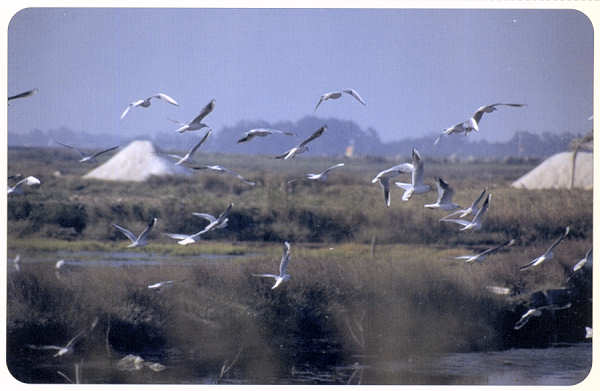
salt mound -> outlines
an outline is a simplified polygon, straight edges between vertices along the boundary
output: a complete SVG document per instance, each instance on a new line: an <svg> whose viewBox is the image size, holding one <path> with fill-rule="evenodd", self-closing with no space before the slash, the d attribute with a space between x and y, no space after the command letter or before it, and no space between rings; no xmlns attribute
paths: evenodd
<svg viewBox="0 0 600 391"><path fill-rule="evenodd" d="M544 161L538 166L531 171L512 183L512 187L531 189L569 188L571 183L572 167L572 152L563 152L554 155ZM575 166L575 176L574 187L581 188L589 190L593 189L593 153L581 152L577 154Z"/></svg>
<svg viewBox="0 0 600 391"><path fill-rule="evenodd" d="M88 178L119 181L134 181L139 182L147 180L152 175L162 176L167 175L190 175L189 170L183 167L174 165L173 162L167 160L156 154L156 150L151 142L138 140L132 142L118 153L102 165L87 173L83 178Z"/></svg>

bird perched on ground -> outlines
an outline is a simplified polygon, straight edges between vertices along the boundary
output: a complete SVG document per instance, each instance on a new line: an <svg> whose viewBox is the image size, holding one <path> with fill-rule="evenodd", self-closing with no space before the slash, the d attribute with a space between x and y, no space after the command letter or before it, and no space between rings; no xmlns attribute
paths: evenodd
<svg viewBox="0 0 600 391"><path fill-rule="evenodd" d="M424 207L434 209L438 208L444 210L448 211L460 208L460 206L452 202L454 191L442 178L438 178L437 185L438 193L438 197L436 203L432 204L425 204Z"/></svg>
<svg viewBox="0 0 600 391"><path fill-rule="evenodd" d="M341 97L343 93L350 95L363 105L366 105L366 103L358 93L355 89L345 89L344 90L325 93L321 95L319 100L315 108L315 112L320 104L325 101L331 99L337 99Z"/></svg>
<svg viewBox="0 0 600 391"><path fill-rule="evenodd" d="M186 131L192 131L201 129L209 126L201 122L203 119L214 110L216 104L216 100L212 99L201 111L194 119L186 123L181 122L176 120L171 120L181 125L176 131L177 132L182 133Z"/></svg>
<svg viewBox="0 0 600 391"><path fill-rule="evenodd" d="M455 223L462 226L461 231L472 229L477 230L481 229L484 217L488 209L490 200L491 198L491 194L488 195L482 206L475 215L471 221L460 219L450 219L446 218L440 219L440 221L449 222Z"/></svg>
<svg viewBox="0 0 600 391"><path fill-rule="evenodd" d="M116 224L112 224L113 227L117 229L125 235L132 243L126 247L128 248L141 247L147 245L147 236L157 221L158 220L155 216L150 222L146 228L141 232L139 236L136 237L132 232L123 227Z"/></svg>
<svg viewBox="0 0 600 391"><path fill-rule="evenodd" d="M17 182L14 186L8 188L8 193L6 194L20 194L23 192L22 187L24 185L31 186L36 185L40 185L41 183L39 179L33 176L29 176Z"/></svg>
<svg viewBox="0 0 600 391"><path fill-rule="evenodd" d="M167 156L171 157L172 158L177 159L177 161L174 165L180 165L190 160L192 156L201 145L205 142L208 137L212 132L212 131L213 130L209 129L200 141L193 146L186 154L187 155L182 156L175 154L168 154Z"/></svg>
<svg viewBox="0 0 600 391"><path fill-rule="evenodd" d="M283 255L281 259L279 270L279 275L271 274L252 274L253 276L260 277L265 277L274 278L275 282L271 289L275 289L284 281L289 280L291 276L287 273L287 268L290 258L290 244L286 241L284 244L284 250Z"/></svg>
<svg viewBox="0 0 600 391"><path fill-rule="evenodd" d="M163 93L159 93L143 99L137 100L129 104L123 112L120 117L122 120L133 107L140 107L147 108L151 105L151 101L153 98L163 100L173 105L180 106L174 99L167 95Z"/></svg>
<svg viewBox="0 0 600 391"><path fill-rule="evenodd" d="M227 226L228 218L231 209L234 204L230 203L226 210L220 214L217 218L209 214L205 213L192 213L196 216L204 218L208 220L209 224L202 230L194 234L189 235L183 234L166 233L170 238L178 240L178 244L185 245L189 244L194 243L199 240L200 236L210 231L223 228Z"/></svg>
<svg viewBox="0 0 600 391"><path fill-rule="evenodd" d="M463 260L466 262L464 263L482 262L487 256L496 252L502 248L512 246L515 242L514 238L510 240L497 246L488 249L482 252L475 255L471 255L459 256L455 257L455 259Z"/></svg>
<svg viewBox="0 0 600 391"><path fill-rule="evenodd" d="M93 160L97 157L103 154L119 148L119 146L114 146L94 153L90 155L87 155L77 148L73 146L54 140L57 143L65 147L76 151L80 154L81 158L79 161L81 163L87 162Z"/></svg>
<svg viewBox="0 0 600 391"><path fill-rule="evenodd" d="M209 170L218 172L222 173L226 173L234 176L246 184L250 185L251 186L255 186L256 183L248 180L238 173L232 170L219 165L203 165L199 166L188 166L191 168L195 170Z"/></svg>
<svg viewBox="0 0 600 391"><path fill-rule="evenodd" d="M475 131L479 131L479 123L484 113L491 113L497 110L497 107L500 106L521 107L526 106L525 104L505 103L497 103L493 104L487 105L479 107L477 110L469 120L471 125Z"/></svg>
<svg viewBox="0 0 600 391"><path fill-rule="evenodd" d="M423 183L424 171L424 163L418 151L413 148L412 153L412 163L405 163L406 166L411 174L411 183L407 183L395 182L395 185L405 190L401 200L408 201L413 194L420 194L425 193L431 190L430 186Z"/></svg>
<svg viewBox="0 0 600 391"><path fill-rule="evenodd" d="M566 238L569 233L570 228L567 226L564 232L542 255L534 259L525 265L521 266L520 269L521 271L526 270L532 267L537 266L549 259L552 259L554 254L553 253L554 248L564 239Z"/></svg>
<svg viewBox="0 0 600 391"><path fill-rule="evenodd" d="M24 98L29 97L37 93L40 90L37 88L35 88L30 90L11 96L8 97L8 101L16 99Z"/></svg>
<svg viewBox="0 0 600 391"><path fill-rule="evenodd" d="M317 130L313 134L298 145L292 148L280 155L274 158L279 159L287 160L293 158L298 154L304 153L304 152L308 151L308 147L306 145L313 140L321 136L327 128L327 125L324 125Z"/></svg>
<svg viewBox="0 0 600 391"><path fill-rule="evenodd" d="M249 141L255 137L265 137L272 134L281 134L291 136L295 136L296 134L292 132L273 129L258 128L256 129L252 129L244 133L243 137L238 140L237 143L241 143Z"/></svg>

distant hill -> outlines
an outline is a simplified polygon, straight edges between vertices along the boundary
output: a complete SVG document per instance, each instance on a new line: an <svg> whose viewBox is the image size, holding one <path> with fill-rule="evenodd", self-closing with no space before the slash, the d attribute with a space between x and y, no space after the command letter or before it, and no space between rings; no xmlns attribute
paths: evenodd
<svg viewBox="0 0 600 391"><path fill-rule="evenodd" d="M478 134L445 136L437 145L432 144L438 134L417 138L411 138L385 143L381 141L376 130L371 128L364 130L352 121L333 118L324 119L308 115L296 122L286 121L271 123L264 121L242 121L214 132L201 149L208 152L218 152L230 154L247 154L278 155L300 142L326 123L328 130L318 139L309 144L309 151L304 156L343 155L349 145L353 145L355 156L408 156L413 147L417 148L423 155L431 157L454 157L459 159L482 158L527 157L543 158L568 149L569 142L578 135L570 133L556 134L547 133L535 134L520 130L507 142L492 143L478 138ZM57 146L52 139L85 148L97 149L118 144L124 145L134 140L150 140L161 150L188 150L205 131L180 134L168 132L163 132L151 135L141 133L137 135L103 134L91 134L62 127L44 131L37 128L23 134L8 133L8 146L29 146L46 147ZM298 136L274 135L262 138L258 137L246 143L236 143L242 134L251 129L260 127L284 130L294 132Z"/></svg>

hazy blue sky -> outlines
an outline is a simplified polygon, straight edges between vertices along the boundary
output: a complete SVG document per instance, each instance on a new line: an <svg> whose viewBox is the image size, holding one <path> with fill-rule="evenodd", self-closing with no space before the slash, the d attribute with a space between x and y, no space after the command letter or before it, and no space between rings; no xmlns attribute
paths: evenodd
<svg viewBox="0 0 600 391"><path fill-rule="evenodd" d="M481 105L498 102L527 103L527 108L503 108L481 120L479 137L492 141L509 139L516 130L560 132L583 132L590 129L593 97L593 28L585 15L572 10L462 10L220 9L24 9L14 16L8 28L8 95L37 87L41 92L28 100L17 100L8 107L8 130L13 132L64 127L91 132L153 133L177 128L166 117L190 121L210 99L216 98L216 109L204 120L216 130L244 119L295 120L312 113L321 93L348 87L356 89L367 102L366 108L349 97L325 102L318 108L317 116L353 120L363 128L374 127L385 141L436 133L467 118ZM167 93L181 103L178 108L156 100L149 109L133 109L123 121L118 118L129 102L160 92Z"/></svg>

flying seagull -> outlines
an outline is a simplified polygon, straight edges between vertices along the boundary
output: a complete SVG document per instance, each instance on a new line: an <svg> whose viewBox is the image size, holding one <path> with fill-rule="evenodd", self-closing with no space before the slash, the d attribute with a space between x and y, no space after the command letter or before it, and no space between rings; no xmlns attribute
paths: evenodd
<svg viewBox="0 0 600 391"><path fill-rule="evenodd" d="M580 260L572 267L572 271L575 272L587 265L591 266L592 262L592 248L590 248L586 253L584 258Z"/></svg>
<svg viewBox="0 0 600 391"><path fill-rule="evenodd" d="M150 222L146 228L141 232L139 236L136 237L132 232L123 227L116 224L112 224L112 226L122 232L132 243L126 247L129 247L127 248L142 247L148 243L146 238L149 233L157 221L158 220L155 216Z"/></svg>
<svg viewBox="0 0 600 391"><path fill-rule="evenodd" d="M13 265L14 263L14 267L17 272L20 271L20 258L21 260L20 254L17 254L13 260L12 261Z"/></svg>
<svg viewBox="0 0 600 391"><path fill-rule="evenodd" d="M421 194L430 191L430 186L423 183L424 169L424 165L421 157L418 151L413 148L412 153L412 163L405 163L408 168L410 168L411 176L411 183L407 183L395 182L395 185L405 190L401 200L408 201L413 194Z"/></svg>
<svg viewBox="0 0 600 391"><path fill-rule="evenodd" d="M521 266L520 269L521 271L526 270L532 267L539 265L545 261L545 260L553 258L553 250L562 240L566 238L569 233L570 228L567 226L564 233L560 237L540 256L534 259L525 265Z"/></svg>
<svg viewBox="0 0 600 391"><path fill-rule="evenodd" d="M443 220L455 215L460 214L459 217L462 218L470 214L474 214L473 215L477 214L477 213L479 209L478 205L479 203L483 198L487 190L488 189L484 189L471 205L468 208L455 211L442 219Z"/></svg>
<svg viewBox="0 0 600 391"><path fill-rule="evenodd" d="M219 165L203 165L199 166L191 166L189 167L195 170L203 170L205 169L223 173L227 173L236 177L246 184L253 186L257 183L248 180L243 177L243 176L232 170L221 166Z"/></svg>
<svg viewBox="0 0 600 391"><path fill-rule="evenodd" d="M287 266L289 262L290 258L290 244L286 241L284 244L284 248L283 255L281 259L279 270L279 275L271 274L252 274L253 276L260 277L267 277L275 279L275 283L271 289L274 289L279 286L282 282L290 279L290 275L287 272Z"/></svg>
<svg viewBox="0 0 600 391"><path fill-rule="evenodd" d="M180 234L166 233L170 238L178 240L178 244L185 245L196 242L200 237L202 235L210 231L217 229L223 228L227 226L228 219L228 215L231 209L234 204L230 203L226 210L220 214L217 218L209 214L203 213L192 213L196 216L204 218L208 220L209 224L202 230L192 235Z"/></svg>
<svg viewBox="0 0 600 391"><path fill-rule="evenodd" d="M177 159L177 161L174 165L180 165L188 161L196 151L206 140L211 133L213 129L209 129L202 139L197 143L188 151L186 155L182 156L175 154L168 154L169 157Z"/></svg>
<svg viewBox="0 0 600 391"><path fill-rule="evenodd" d="M177 132L182 133L186 131L192 131L201 129L209 126L201 122L205 117L213 111L216 103L216 99L212 99L202 110L194 119L186 123L180 122L181 121L171 120L181 125L180 128L176 129Z"/></svg>
<svg viewBox="0 0 600 391"><path fill-rule="evenodd" d="M171 285L176 281L172 280L167 280L169 281L163 281L152 284L147 286L148 289L155 289L159 290L169 285Z"/></svg>
<svg viewBox="0 0 600 391"><path fill-rule="evenodd" d="M435 138L434 145L438 144L442 136L448 136L452 134L457 133L455 134L464 133L466 137L470 132L474 130L474 129L471 125L470 127L470 122L462 122L457 124L442 131L442 135L441 133L436 139Z"/></svg>
<svg viewBox="0 0 600 391"><path fill-rule="evenodd" d="M35 185L40 185L41 183L39 179L33 176L29 176L25 178L16 183L13 187L9 187L7 195L8 194L14 193L15 194L21 194L23 191L21 187L24 185L30 186Z"/></svg>
<svg viewBox="0 0 600 391"><path fill-rule="evenodd" d="M35 88L30 90L11 96L8 97L8 101L15 99L24 98L29 97L37 93L40 90L37 88Z"/></svg>
<svg viewBox="0 0 600 391"><path fill-rule="evenodd" d="M465 263L482 262L489 255L495 252L504 247L510 247L515 243L515 239L511 239L511 240L496 246L488 249L482 252L475 255L471 255L459 256L455 257L455 259L464 260Z"/></svg>
<svg viewBox="0 0 600 391"><path fill-rule="evenodd" d="M237 143L241 143L249 141L255 137L265 137L272 134L282 134L291 136L295 136L296 134L292 132L273 129L258 128L256 129L252 129L244 133L243 137L238 140Z"/></svg>
<svg viewBox="0 0 600 391"><path fill-rule="evenodd" d="M490 113L496 111L498 106L522 107L527 105L524 104L508 103L497 103L493 104L487 105L479 107L470 119L471 126L476 130L474 131L479 131L479 127L478 125L484 113Z"/></svg>
<svg viewBox="0 0 600 391"><path fill-rule="evenodd" d="M179 106L179 105L174 99L167 95L163 93L158 93L144 99L137 100L129 104L123 112L120 117L122 120L133 107L141 107L146 108L151 105L151 99L155 98L158 99L164 100L172 105Z"/></svg>
<svg viewBox="0 0 600 391"><path fill-rule="evenodd" d="M326 129L327 131L327 125L324 125L317 130L313 134L298 145L294 147L280 155L275 157L277 159L281 159L285 160L293 158L298 154L308 151L308 147L306 145L311 141L321 136Z"/></svg>
<svg viewBox="0 0 600 391"><path fill-rule="evenodd" d="M461 231L472 229L477 230L481 229L484 216L488 209L490 200L491 198L491 194L488 195L482 206L475 215L471 221L460 219L450 219L444 218L439 221L456 223L462 226Z"/></svg>
<svg viewBox="0 0 600 391"><path fill-rule="evenodd" d="M72 353L74 345L80 337L82 337L87 330L83 329L74 336L65 346L47 345L40 345L42 346L34 345L27 345L30 349L45 350L54 350L58 351L54 354L54 357L59 357L69 353Z"/></svg>
<svg viewBox="0 0 600 391"><path fill-rule="evenodd" d="M533 316L539 317L542 313L540 309L534 308L529 308L521 317L516 323L513 328L516 330L518 330L524 326Z"/></svg>
<svg viewBox="0 0 600 391"><path fill-rule="evenodd" d="M100 155L109 152L118 148L119 148L119 145L111 147L89 155L84 154L82 151L77 148L73 146L62 143L58 141L54 140L57 143L67 148L72 149L76 151L80 154L81 158L79 161L81 163L93 160Z"/></svg>
<svg viewBox="0 0 600 391"><path fill-rule="evenodd" d="M372 183L377 183L378 181L384 192L384 199L387 207L389 207L391 202L390 193L390 184L389 186L390 179L399 175L402 173L408 173L412 172L413 166L409 163L402 163L404 164L397 165L382 171L377 174L375 178L372 179Z"/></svg>
<svg viewBox="0 0 600 391"><path fill-rule="evenodd" d="M329 171L339 167L342 167L346 164L342 163L339 163L334 165L319 173L310 173L306 174L306 179L313 180L318 180L325 181L327 178Z"/></svg>
<svg viewBox="0 0 600 391"><path fill-rule="evenodd" d="M366 105L366 103L358 93L356 90L352 89L344 89L344 90L325 93L321 95L319 100L315 108L315 112L316 111L320 104L325 101L331 99L337 99L341 97L343 93L349 94L350 95L363 105Z"/></svg>
<svg viewBox="0 0 600 391"><path fill-rule="evenodd" d="M460 208L460 206L452 202L454 191L442 178L438 178L437 186L438 192L438 197L436 203L432 204L425 204L424 207L434 209L438 208L444 210L448 211Z"/></svg>

